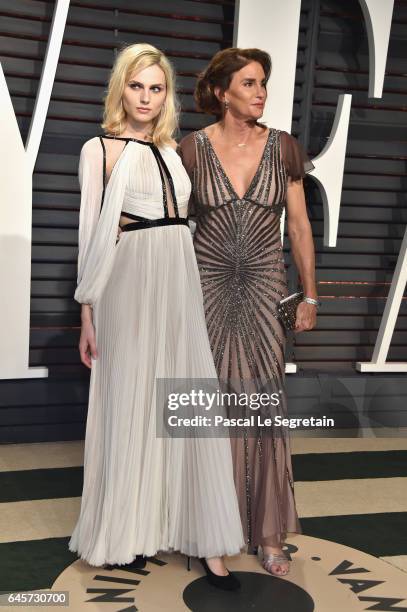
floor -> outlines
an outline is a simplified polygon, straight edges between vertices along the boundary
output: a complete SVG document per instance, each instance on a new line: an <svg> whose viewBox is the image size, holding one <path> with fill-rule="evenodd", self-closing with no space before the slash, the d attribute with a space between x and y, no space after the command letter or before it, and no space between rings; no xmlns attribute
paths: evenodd
<svg viewBox="0 0 407 612"><path fill-rule="evenodd" d="M383 602L389 595L384 586L391 587L394 609L407 609L402 585L406 582L407 562L407 438L315 438L291 437L297 507L303 532L288 539L287 552L292 553L291 571L286 579L273 578L264 572L255 556L244 555L229 560L229 567L238 573L245 588L237 600L219 601L220 593L206 593L207 584L198 565L194 563L192 572L187 572L182 555L162 555L148 563L149 570L130 579L127 572L99 575L69 552L67 544L79 511L82 482L83 442L71 442L7 445L0 448L0 591L44 591L67 587L76 610L142 610L147 612L163 609L204 611L229 610L279 610L279 596L282 610L332 612L338 607L338 612L367 609L380 600L383 606L369 609L393 609ZM353 554L357 566L363 563L362 582L350 565ZM320 585L338 572L345 575L321 590ZM366 572L382 576L374 584L366 583ZM122 595L130 590L137 591L136 601ZM341 559L334 573L332 566L336 558ZM97 586L105 584L102 589L88 586L95 581ZM334 586L341 590L333 598ZM89 592L101 594L89 599ZM115 585L106 590L106 582ZM321 575L314 576L316 566ZM274 607L268 606L270 596ZM322 573L323 562L328 564ZM331 598L327 604L323 597Z"/></svg>

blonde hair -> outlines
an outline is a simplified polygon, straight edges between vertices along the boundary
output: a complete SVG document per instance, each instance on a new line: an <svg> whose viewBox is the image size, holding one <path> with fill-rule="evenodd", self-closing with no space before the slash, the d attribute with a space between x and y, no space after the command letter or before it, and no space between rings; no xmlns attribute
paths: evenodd
<svg viewBox="0 0 407 612"><path fill-rule="evenodd" d="M122 98L125 87L131 75L153 65L157 65L163 70L166 81L166 98L158 116L154 119L152 137L154 144L158 146L169 144L178 126L179 107L175 91L175 74L171 64L163 52L151 45L144 43L130 45L122 49L115 60L110 77L106 96L104 100L104 110L102 127L107 133L119 136L126 117L126 113L123 107Z"/></svg>

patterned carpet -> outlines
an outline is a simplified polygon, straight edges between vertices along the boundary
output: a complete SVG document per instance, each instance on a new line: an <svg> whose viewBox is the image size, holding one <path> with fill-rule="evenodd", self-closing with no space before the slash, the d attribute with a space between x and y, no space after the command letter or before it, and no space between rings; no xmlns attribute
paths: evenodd
<svg viewBox="0 0 407 612"><path fill-rule="evenodd" d="M304 535L342 544L382 559L407 572L407 438L354 438L322 439L294 437L292 446L297 506ZM62 442L58 443L10 445L0 447L0 591L16 591L49 589L60 574L77 559L68 551L67 544L79 511L82 485L83 442ZM403 607L393 607L398 610L407 609Z"/></svg>

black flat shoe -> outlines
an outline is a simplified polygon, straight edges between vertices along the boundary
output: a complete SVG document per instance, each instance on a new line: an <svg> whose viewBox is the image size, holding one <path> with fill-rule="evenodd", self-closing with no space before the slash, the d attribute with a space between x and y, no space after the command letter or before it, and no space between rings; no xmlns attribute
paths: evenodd
<svg viewBox="0 0 407 612"><path fill-rule="evenodd" d="M205 570L208 582L212 585L223 590L231 591L236 590L240 587L240 582L233 573L229 572L227 576L220 576L212 572L204 558L198 558Z"/></svg>
<svg viewBox="0 0 407 612"><path fill-rule="evenodd" d="M121 564L106 565L105 568L109 570L120 569L132 568L137 569L144 569L146 565L146 559L147 558L142 555L137 555L131 563L125 564L119 565Z"/></svg>

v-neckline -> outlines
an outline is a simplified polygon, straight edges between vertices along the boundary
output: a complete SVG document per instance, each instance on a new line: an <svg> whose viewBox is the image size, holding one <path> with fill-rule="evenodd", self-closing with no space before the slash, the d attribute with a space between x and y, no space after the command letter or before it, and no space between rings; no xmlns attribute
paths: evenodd
<svg viewBox="0 0 407 612"><path fill-rule="evenodd" d="M200 130L204 135L204 136L207 141L221 173L230 190L236 199L243 200L247 198L252 188L258 173L263 164L265 156L267 151L270 138L272 130L268 127L268 134L265 143L263 151L256 169L252 178L244 194L240 197L239 195L234 187L232 182L225 170L208 135L204 129Z"/></svg>

